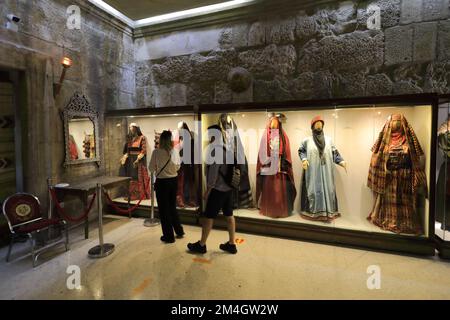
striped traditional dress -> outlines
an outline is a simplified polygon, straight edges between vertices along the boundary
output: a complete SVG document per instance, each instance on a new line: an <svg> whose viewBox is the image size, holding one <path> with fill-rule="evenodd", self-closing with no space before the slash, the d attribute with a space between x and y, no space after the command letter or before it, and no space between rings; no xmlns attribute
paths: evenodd
<svg viewBox="0 0 450 320"><path fill-rule="evenodd" d="M420 165L420 157L424 155L422 149L412 128L403 115L396 114L391 116L380 133L379 137L372 149L373 152L369 171L368 186L375 192L375 202L372 210L368 217L369 221L383 229L397 233L418 234L423 234L423 226L418 208L418 201L420 196L418 192L419 188L424 188L426 193L426 178L424 170ZM393 130L393 121L400 121L401 125L398 130Z"/></svg>

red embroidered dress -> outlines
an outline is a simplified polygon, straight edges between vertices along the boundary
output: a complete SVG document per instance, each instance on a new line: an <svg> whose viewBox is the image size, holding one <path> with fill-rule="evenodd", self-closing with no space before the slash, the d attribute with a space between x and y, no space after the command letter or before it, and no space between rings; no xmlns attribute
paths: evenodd
<svg viewBox="0 0 450 320"><path fill-rule="evenodd" d="M283 129L279 118L275 116L270 118L261 142L257 165L257 176L256 199L259 205L260 214L274 218L288 217L292 213L293 205L296 195L296 191L294 183L289 139ZM272 161L276 161L273 166L270 170Z"/></svg>
<svg viewBox="0 0 450 320"><path fill-rule="evenodd" d="M147 153L147 144L145 136L141 135L128 142L125 146L124 150L124 154L127 153L128 157L124 166L125 168L125 176L128 176L132 178L130 185L130 194L131 200L138 200L142 198L146 199L150 199L150 180L147 168L147 161L146 157ZM140 154L143 157L138 161L137 165L134 164Z"/></svg>

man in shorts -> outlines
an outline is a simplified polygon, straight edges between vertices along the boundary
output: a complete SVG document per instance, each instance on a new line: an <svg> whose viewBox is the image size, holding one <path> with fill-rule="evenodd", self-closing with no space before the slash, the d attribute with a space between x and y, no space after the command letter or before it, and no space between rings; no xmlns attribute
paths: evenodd
<svg viewBox="0 0 450 320"><path fill-rule="evenodd" d="M189 251L193 253L199 253L203 254L207 252L206 242L212 228L214 220L218 215L221 210L227 221L227 227L229 234L229 240L219 246L220 249L233 254L237 253L235 242L235 220L233 214L233 196L232 187L228 185L225 181L227 167L226 163L227 155L230 156L230 151L223 148L223 139L217 142L223 152L223 160L215 158L216 161L206 166L207 189L203 197L207 201L206 208L201 217L202 231L201 240L187 245ZM218 125L213 125L208 128L208 134L211 145L218 138L222 136L221 129Z"/></svg>

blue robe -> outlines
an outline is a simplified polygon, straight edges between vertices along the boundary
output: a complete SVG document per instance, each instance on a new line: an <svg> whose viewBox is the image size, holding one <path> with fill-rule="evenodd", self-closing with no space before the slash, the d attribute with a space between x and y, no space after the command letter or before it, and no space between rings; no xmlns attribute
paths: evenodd
<svg viewBox="0 0 450 320"><path fill-rule="evenodd" d="M308 169L303 172L302 198L301 205L302 216L312 219L325 220L333 219L339 216L338 209L334 178L334 164L338 164L344 161L332 141L330 137L325 136L325 147L323 153L324 163L320 158L319 151L312 136L304 139L298 151L301 160L308 160L309 164Z"/></svg>

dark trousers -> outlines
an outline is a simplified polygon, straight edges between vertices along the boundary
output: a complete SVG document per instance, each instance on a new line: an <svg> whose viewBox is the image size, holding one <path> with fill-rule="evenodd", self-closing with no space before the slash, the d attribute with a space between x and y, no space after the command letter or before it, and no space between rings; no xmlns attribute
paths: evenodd
<svg viewBox="0 0 450 320"><path fill-rule="evenodd" d="M176 207L177 183L177 177L174 178L156 179L155 188L159 214L160 218L163 235L166 239L170 240L174 239L174 230L177 235L184 234L183 228L180 223L178 213Z"/></svg>

